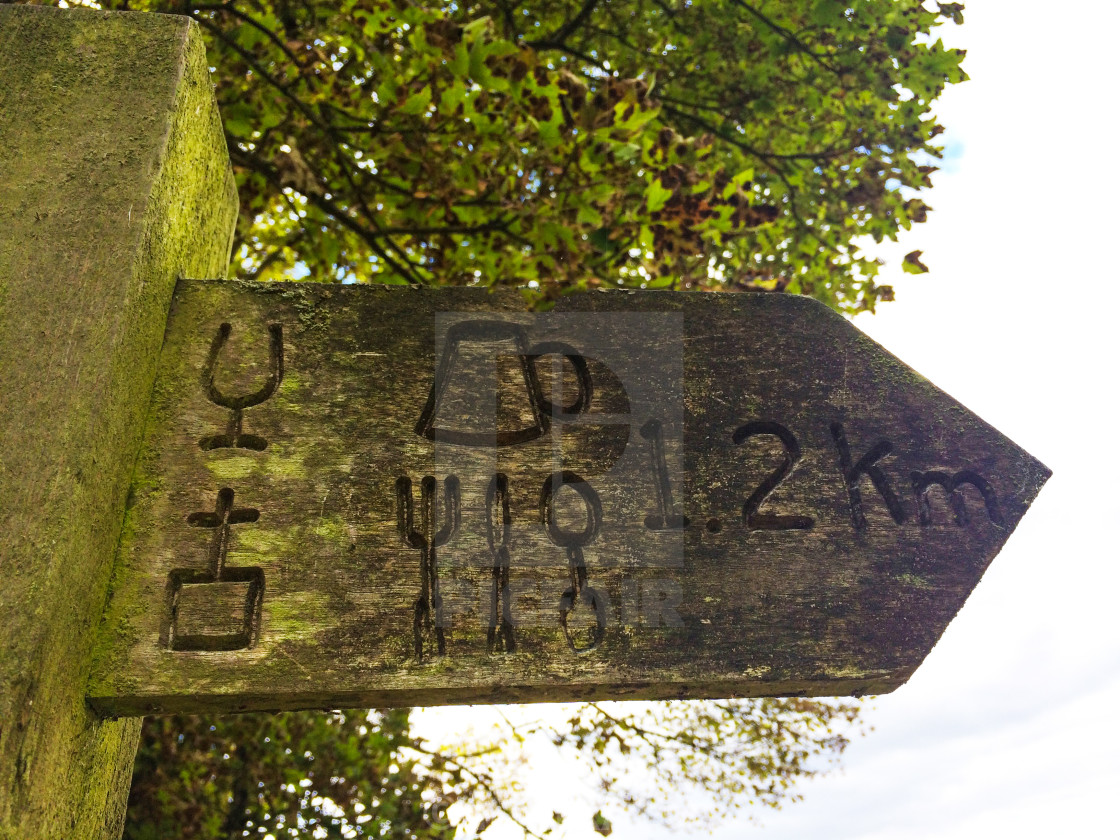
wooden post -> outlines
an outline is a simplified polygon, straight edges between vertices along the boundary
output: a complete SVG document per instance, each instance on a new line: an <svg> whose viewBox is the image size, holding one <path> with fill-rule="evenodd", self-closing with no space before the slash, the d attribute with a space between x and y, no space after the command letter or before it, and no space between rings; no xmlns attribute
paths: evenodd
<svg viewBox="0 0 1120 840"><path fill-rule="evenodd" d="M238 203L202 44L195 25L182 17L0 6L0 569L0 838L119 838L140 720L102 721L88 711L85 701L95 628L105 606L109 578L175 280L180 274L224 275Z"/></svg>

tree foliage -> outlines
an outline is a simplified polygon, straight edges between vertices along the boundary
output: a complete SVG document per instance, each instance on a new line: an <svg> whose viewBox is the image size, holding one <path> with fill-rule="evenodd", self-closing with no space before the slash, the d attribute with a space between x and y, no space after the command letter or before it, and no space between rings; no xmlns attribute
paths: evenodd
<svg viewBox="0 0 1120 840"><path fill-rule="evenodd" d="M792 698L709 702L604 703L573 706L567 716L532 714L519 724L503 714L504 728L471 737L458 731L449 743L428 742L410 731L408 710L148 718L132 783L125 840L261 838L447 838L480 834L498 819L508 820L527 837L545 838L571 818L571 788L556 786L550 817L536 815L519 780L522 764L554 747L566 752L569 765L584 767L581 776L597 783L602 806L592 819L592 829L610 832L609 814L625 809L670 825L718 819L744 806L776 807L798 799L792 786L813 776L843 752L860 707L855 703Z"/></svg>
<svg viewBox="0 0 1120 840"><path fill-rule="evenodd" d="M126 840L214 840L255 836L336 838L365 836L441 840L453 837L455 830L445 814L456 779L448 779L404 752L410 741L407 709L382 713L326 714L297 713L211 717L178 716L146 719L130 793Z"/></svg>
<svg viewBox="0 0 1120 840"><path fill-rule="evenodd" d="M591 286L782 290L809 294L845 312L871 308L892 291L874 280L879 265L853 242L862 236L879 241L925 219L928 208L920 196L941 152L934 139L943 130L928 111L945 84L962 80L961 51L946 48L930 32L940 22L961 19L961 5L904 0L542 0L536 3L381 0L233 0L197 4L179 0L112 0L103 6L171 11L192 16L205 31L242 202L235 257L247 277L328 281L506 284L535 286L546 299Z"/></svg>
<svg viewBox="0 0 1120 840"><path fill-rule="evenodd" d="M799 800L790 788L819 772L813 760L839 757L849 743L842 726L856 722L859 705L796 698L743 701L675 702L657 704L591 703L579 707L562 727L549 732L556 747L570 746L580 754L612 802L618 802L646 816L670 823L726 817L743 805L778 808L786 799ZM644 767L646 773L635 774L635 767Z"/></svg>

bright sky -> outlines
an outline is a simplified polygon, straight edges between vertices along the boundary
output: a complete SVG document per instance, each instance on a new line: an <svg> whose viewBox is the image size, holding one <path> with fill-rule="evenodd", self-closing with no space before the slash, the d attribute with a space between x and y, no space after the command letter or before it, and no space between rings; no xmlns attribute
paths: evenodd
<svg viewBox="0 0 1120 840"><path fill-rule="evenodd" d="M865 716L875 731L851 744L841 771L802 786L803 802L717 827L716 838L896 840L1114 836L1120 776L1120 729L1112 718L1120 709L1119 552L1105 532L1120 508L1120 457L1113 441L1120 294L1116 253L1120 163L1111 143L1117 132L1115 34L1120 31L1120 3L968 0L965 25L942 33L948 43L969 49L965 66L972 80L945 95L938 108L952 156L935 179L931 219L889 251L885 281L895 284L899 300L856 322L860 328L1052 468L1053 477L935 649L907 686L877 700ZM680 836L610 811L615 838ZM894 269L903 253L920 247L931 273L911 278ZM532 793L545 803L560 793L554 784ZM596 837L582 818L569 837Z"/></svg>

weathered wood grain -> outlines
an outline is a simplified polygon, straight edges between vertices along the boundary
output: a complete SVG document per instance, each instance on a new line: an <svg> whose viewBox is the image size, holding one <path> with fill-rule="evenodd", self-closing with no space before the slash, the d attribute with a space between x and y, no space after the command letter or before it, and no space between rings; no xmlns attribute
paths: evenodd
<svg viewBox="0 0 1120 840"><path fill-rule="evenodd" d="M516 291L239 284L184 280L176 290L143 460L138 471L91 703L106 714L574 699L884 693L902 684L928 653L1050 474L1045 467L818 303L792 296L606 292L564 299L550 314L526 314Z"/></svg>

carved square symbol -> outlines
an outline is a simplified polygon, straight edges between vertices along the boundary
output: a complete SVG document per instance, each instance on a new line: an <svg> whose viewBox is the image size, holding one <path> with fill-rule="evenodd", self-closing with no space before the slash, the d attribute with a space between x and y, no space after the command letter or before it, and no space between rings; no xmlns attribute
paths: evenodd
<svg viewBox="0 0 1120 840"><path fill-rule="evenodd" d="M215 581L208 575L186 570L174 570L170 577L170 597L171 609L168 645L174 651L226 651L248 648L254 643L259 627L264 584L263 570L255 567L225 569L221 580Z"/></svg>

